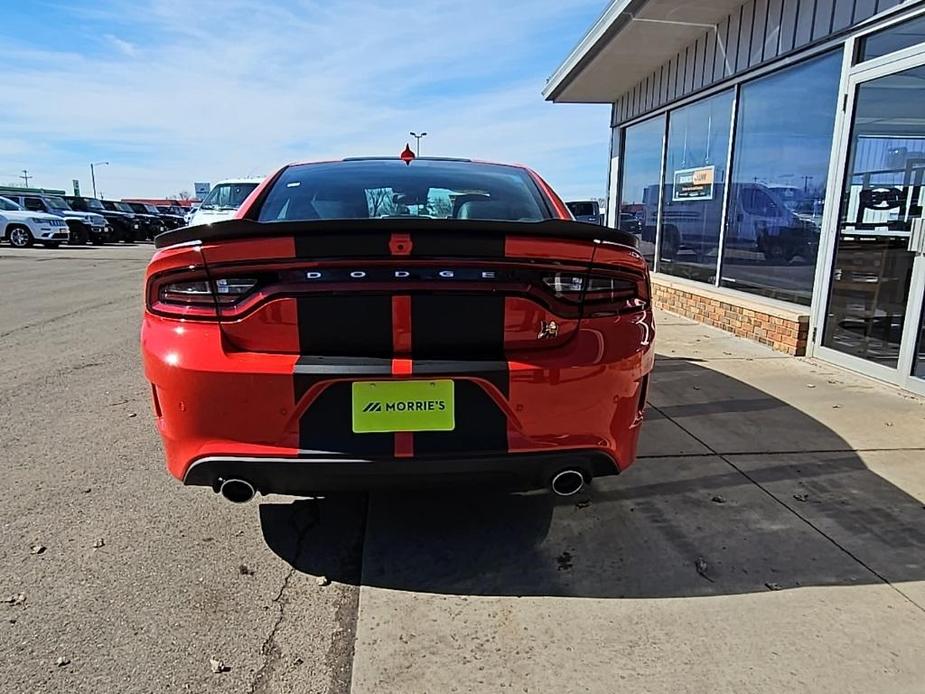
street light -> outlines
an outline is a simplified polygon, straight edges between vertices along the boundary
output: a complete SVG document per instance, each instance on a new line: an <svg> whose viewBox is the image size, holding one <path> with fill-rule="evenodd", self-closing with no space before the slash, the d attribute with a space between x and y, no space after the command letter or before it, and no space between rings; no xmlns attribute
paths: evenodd
<svg viewBox="0 0 925 694"><path fill-rule="evenodd" d="M97 197L97 192L95 180L95 173L94 166L109 165L109 161L101 161L101 162L90 163L92 187L94 199Z"/></svg>
<svg viewBox="0 0 925 694"><path fill-rule="evenodd" d="M408 133L416 139L416 157L420 157L420 142L423 137L427 136L428 132L423 132L420 134L413 132Z"/></svg>

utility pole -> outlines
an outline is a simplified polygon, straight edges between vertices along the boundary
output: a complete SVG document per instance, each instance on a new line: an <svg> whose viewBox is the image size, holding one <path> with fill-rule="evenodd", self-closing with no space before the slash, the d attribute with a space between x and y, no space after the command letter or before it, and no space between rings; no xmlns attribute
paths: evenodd
<svg viewBox="0 0 925 694"><path fill-rule="evenodd" d="M98 198L97 194L95 178L95 173L94 166L107 165L110 163L107 160L102 162L96 162L90 164L91 173L91 177L93 192L93 198Z"/></svg>
<svg viewBox="0 0 925 694"><path fill-rule="evenodd" d="M428 132L423 132L420 134L413 132L408 133L416 139L416 148L415 157L421 157L420 148L420 142L422 138L427 136Z"/></svg>
<svg viewBox="0 0 925 694"><path fill-rule="evenodd" d="M26 169L22 169L22 175L18 177L24 179L24 187L28 188L29 186L29 179L31 178Z"/></svg>

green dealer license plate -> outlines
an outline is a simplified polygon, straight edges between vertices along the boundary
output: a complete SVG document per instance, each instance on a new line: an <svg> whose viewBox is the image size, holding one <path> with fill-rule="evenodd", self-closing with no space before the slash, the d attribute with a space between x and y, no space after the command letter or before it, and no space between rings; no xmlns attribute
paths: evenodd
<svg viewBox="0 0 925 694"><path fill-rule="evenodd" d="M354 433L375 433L405 431L452 431L455 427L454 396L454 382L450 379L429 381L376 381L352 383L352 428Z"/></svg>

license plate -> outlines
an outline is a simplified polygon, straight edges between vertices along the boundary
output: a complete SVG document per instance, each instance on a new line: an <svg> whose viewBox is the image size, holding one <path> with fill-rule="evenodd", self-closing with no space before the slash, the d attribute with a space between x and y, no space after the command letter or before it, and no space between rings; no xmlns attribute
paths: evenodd
<svg viewBox="0 0 925 694"><path fill-rule="evenodd" d="M454 382L450 380L421 381L373 381L352 383L352 428L354 433L376 433L406 431L452 431L455 427L454 396Z"/></svg>

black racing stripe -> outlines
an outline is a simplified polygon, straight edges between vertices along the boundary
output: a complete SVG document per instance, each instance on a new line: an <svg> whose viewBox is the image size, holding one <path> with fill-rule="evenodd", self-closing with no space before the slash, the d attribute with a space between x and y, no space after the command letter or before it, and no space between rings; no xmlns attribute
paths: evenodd
<svg viewBox="0 0 925 694"><path fill-rule="evenodd" d="M414 437L414 452L416 456L449 454L462 452L468 454L506 453L508 449L507 428L507 417L480 385L470 381L459 380L455 381L455 430L446 432L415 432Z"/></svg>
<svg viewBox="0 0 925 694"><path fill-rule="evenodd" d="M414 436L414 455L441 454L460 452L482 453L507 451L507 417L481 385L472 381L458 379L463 376L483 379L493 384L506 398L509 393L509 369L504 353L505 296L487 294L471 295L441 294L413 295L412 300L412 374L419 375L455 377L455 401L456 429L450 432L417 432Z"/></svg>
<svg viewBox="0 0 925 694"><path fill-rule="evenodd" d="M481 359L504 360L504 338L505 296L497 294L454 294L438 293L429 295L419 294L412 296L412 358L417 359L459 357L467 359Z"/></svg>
<svg viewBox="0 0 925 694"><path fill-rule="evenodd" d="M294 371L294 381L295 403L299 402L305 394L314 384L334 377L343 376L349 377L354 376L363 377L380 376L385 377L391 375L391 359L380 358L329 356L301 356L297 362Z"/></svg>
<svg viewBox="0 0 925 694"><path fill-rule="evenodd" d="M298 328L300 347L300 354L314 356L330 355L387 358L392 354L392 301L389 295L352 295L333 295L303 296L297 298Z"/></svg>
<svg viewBox="0 0 925 694"><path fill-rule="evenodd" d="M391 458L394 453L394 435L390 433L378 433L356 434L352 431L352 386L348 381L329 385L312 404L299 420L299 447L303 450L326 451L373 457Z"/></svg>
<svg viewBox="0 0 925 694"><path fill-rule="evenodd" d="M434 231L412 233L412 256L441 257L460 257L503 258L505 249L505 235L501 233L496 234L469 235L456 232L439 232Z"/></svg>
<svg viewBox="0 0 925 694"><path fill-rule="evenodd" d="M356 231L348 233L324 233L299 235L295 237L295 247L296 257L300 259L355 257L388 257L390 253L389 243L391 236L388 232L368 231Z"/></svg>
<svg viewBox="0 0 925 694"><path fill-rule="evenodd" d="M413 362L412 372L416 375L439 376L466 376L485 380L494 385L505 397L509 396L510 384L508 362L503 360L490 361L486 360L473 361L453 360L418 360Z"/></svg>

